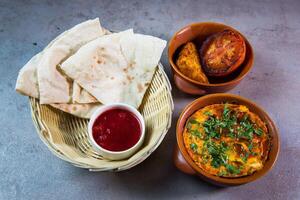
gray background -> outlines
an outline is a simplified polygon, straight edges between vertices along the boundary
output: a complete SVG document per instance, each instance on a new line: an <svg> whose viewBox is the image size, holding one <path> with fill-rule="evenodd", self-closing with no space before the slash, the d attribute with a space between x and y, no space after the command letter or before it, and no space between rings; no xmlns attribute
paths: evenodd
<svg viewBox="0 0 300 200"><path fill-rule="evenodd" d="M300 93L300 0L286 1L244 1L240 0L221 2L211 0L203 1L190 0L166 1L162 2L158 1L79 1L16 1L0 0L0 125L1 129L0 140L0 199L141 199L263 199L300 199L300 142L299 135L300 109L299 105ZM19 69L35 54L40 51L52 39L64 30L70 28L80 22L99 16L103 25L109 29L118 31L132 27L137 32L156 36L169 40L173 33L188 23L200 21L211 21L222 22L233 26L245 34L254 47L256 57L253 70L239 86L231 92L251 99L263 106L278 126L281 136L281 149L279 159L273 170L260 180L243 186L227 188L219 188L208 184L196 178L183 174L175 168L172 162L172 150L175 143L175 124L182 108L196 97L183 94L173 87L175 110L172 127L161 145L146 161L130 170L119 173L94 173L71 166L52 155L38 137L31 120L27 97L16 94L14 90L15 82ZM162 62L172 82L170 71L165 50L162 58Z"/></svg>

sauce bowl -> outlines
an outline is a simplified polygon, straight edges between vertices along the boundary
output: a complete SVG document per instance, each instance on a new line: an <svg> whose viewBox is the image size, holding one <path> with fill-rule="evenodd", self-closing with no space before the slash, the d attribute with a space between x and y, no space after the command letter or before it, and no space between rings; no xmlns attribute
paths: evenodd
<svg viewBox="0 0 300 200"><path fill-rule="evenodd" d="M127 104L119 103L114 103L112 104L108 104L104 105L95 111L90 119L89 123L88 124L88 132L89 140L95 150L101 155L105 158L109 159L110 160L120 160L125 159L129 157L135 153L141 146L143 143L145 135L145 124L143 116L140 114L138 110L131 106ZM100 146L95 140L93 134L93 126L97 118L102 114L107 111L113 109L120 109L128 111L134 115L138 120L140 124L140 127L141 131L140 136L138 140L133 146L128 149L120 151L114 151L108 150Z"/></svg>

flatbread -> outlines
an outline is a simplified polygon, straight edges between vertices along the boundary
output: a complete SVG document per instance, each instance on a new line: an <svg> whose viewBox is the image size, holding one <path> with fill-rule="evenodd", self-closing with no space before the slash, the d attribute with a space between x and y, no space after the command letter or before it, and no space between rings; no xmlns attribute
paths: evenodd
<svg viewBox="0 0 300 200"><path fill-rule="evenodd" d="M16 88L15 86L16 91L24 95L29 96L36 98L39 98L38 83L37 76L37 72L36 67L40 61L40 60L42 56L42 51L31 58L24 66L19 72L16 84Z"/></svg>
<svg viewBox="0 0 300 200"><path fill-rule="evenodd" d="M138 108L142 101L144 95L150 83L162 53L166 45L166 41L150 36L135 34L134 35L132 30L128 30L119 33L103 36L84 45L73 55L61 64L62 71L70 77L82 87L104 104L121 102L126 103Z"/></svg>
<svg viewBox="0 0 300 200"><path fill-rule="evenodd" d="M24 95L29 96L36 98L39 98L39 92L37 74L37 67L39 64L43 54L43 50L30 59L22 68L19 72L15 88L17 92ZM65 31L58 36L48 44L45 48L46 49L50 47L53 43L64 35L67 31Z"/></svg>
<svg viewBox="0 0 300 200"><path fill-rule="evenodd" d="M126 87L127 91L123 93L123 98L125 102L129 102L134 106L138 108L141 103L146 91L150 84L155 71L161 57L163 51L166 45L166 41L159 38L147 35L138 34L134 34L134 36L129 38L122 38L120 42L122 51L128 63L127 72L125 70L126 78L132 77L128 80L129 87Z"/></svg>
<svg viewBox="0 0 300 200"><path fill-rule="evenodd" d="M89 119L95 111L97 109L103 105L104 104L98 103L91 103L87 104L49 104L53 107L63 111L71 114L78 117Z"/></svg>
<svg viewBox="0 0 300 200"><path fill-rule="evenodd" d="M42 51L31 58L24 66L19 72L18 79L17 77L16 88L15 86L16 91L26 96L34 97L35 98L39 98L39 91L37 75L37 67L42 57ZM91 95L85 90L78 85L77 83L73 82L72 101L72 103L94 103L98 102L96 98Z"/></svg>
<svg viewBox="0 0 300 200"><path fill-rule="evenodd" d="M101 28L99 19L95 19L84 22L61 34L47 45L44 50L36 55L20 70L16 85L16 89L19 93L36 98L40 98L40 103L45 104L49 104L53 107L82 118L89 118L94 111L102 105L99 101L104 103L123 102L138 107L151 80L154 72L166 43L166 42L154 37L135 34L131 29L123 32L112 34L108 36L102 36L102 35L111 33ZM66 71L63 66L66 62L66 67L70 64L75 68L68 67ZM81 52L77 51L83 44L85 48ZM69 60L69 56L74 54L74 58ZM52 103L54 102L64 102L62 103ZM67 73L70 69L71 73ZM70 75L74 72L74 76Z"/></svg>
<svg viewBox="0 0 300 200"><path fill-rule="evenodd" d="M73 82L72 100L72 103L80 103L84 104L85 103L95 103L99 101L76 83L77 82Z"/></svg>
<svg viewBox="0 0 300 200"><path fill-rule="evenodd" d="M24 95L36 98L39 98L39 90L37 74L37 67L41 61L44 51L52 46L58 39L63 37L68 31L65 31L48 44L43 51L37 54L30 59L23 67L19 72L16 84L16 91ZM86 91L81 88L77 83L73 82L72 100L72 104L63 103L59 104L49 104L53 107L82 118L90 118L91 114L98 108L102 105L92 96ZM104 34L109 34L110 32L104 29L101 29L106 33Z"/></svg>
<svg viewBox="0 0 300 200"><path fill-rule="evenodd" d="M43 53L58 41L65 37L68 32L68 30L64 32L63 32L48 44L43 51L37 54L30 59L19 72L19 73L16 84L16 91L24 95L29 96L36 98L39 98L39 91L37 73L37 66L40 65L41 60L43 57ZM69 81L70 84L73 84L72 91L71 90L72 95L71 99L72 103L94 103L98 102L95 98L86 91L81 88L78 84L70 80ZM110 34L110 32L105 29L101 27L100 26L101 31L105 34ZM99 21L98 17L93 21Z"/></svg>
<svg viewBox="0 0 300 200"><path fill-rule="evenodd" d="M37 74L38 78L40 102L41 104L60 103L70 103L72 99L72 94L73 82L67 79L67 77L58 70L57 71L57 66L80 48L80 46L105 34L100 25L99 18L93 20L89 20L77 25L66 32L59 38L48 48L44 50L41 60L37 68Z"/></svg>

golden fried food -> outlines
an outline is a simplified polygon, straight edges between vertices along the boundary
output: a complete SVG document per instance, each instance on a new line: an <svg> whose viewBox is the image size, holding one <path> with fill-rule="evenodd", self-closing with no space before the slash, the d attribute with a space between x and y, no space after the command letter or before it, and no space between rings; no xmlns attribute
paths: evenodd
<svg viewBox="0 0 300 200"><path fill-rule="evenodd" d="M227 104L213 104L200 109L191 116L186 123L183 135L184 143L189 155L195 163L195 164L208 173L216 176L229 177L239 177L249 175L263 168L264 164L267 159L270 148L270 137L265 123L255 114L249 111L247 107L243 105Z"/></svg>
<svg viewBox="0 0 300 200"><path fill-rule="evenodd" d="M231 73L239 67L243 62L245 58L246 53L246 49L245 42L242 36L238 33L234 31L230 30L225 30L221 32L213 35L206 39L202 45L200 52L201 59L203 68L207 75L212 76L223 76L227 75Z"/></svg>
<svg viewBox="0 0 300 200"><path fill-rule="evenodd" d="M186 43L188 44L185 44L179 54L176 64L180 71L186 76L196 81L203 83L208 83L208 80L201 67L200 61L196 47L194 43L190 42Z"/></svg>

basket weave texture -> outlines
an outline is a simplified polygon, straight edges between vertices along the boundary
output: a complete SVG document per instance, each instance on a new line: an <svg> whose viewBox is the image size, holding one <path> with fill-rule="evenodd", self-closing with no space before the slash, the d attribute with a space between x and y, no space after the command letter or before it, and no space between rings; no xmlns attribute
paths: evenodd
<svg viewBox="0 0 300 200"><path fill-rule="evenodd" d="M172 115L174 106L171 94L171 86L161 64L159 64L156 70L151 83L145 95L142 103L139 109L144 118L146 127L146 133L143 146L134 155L127 159L119 161L112 161L104 158L93 149L88 139L87 127L88 123L88 119L79 118L59 110L48 105L40 105L38 99L33 98L29 98L30 102L32 119L37 130L37 132L41 139L56 156L78 167L89 169L92 171L120 171L128 169L140 163L148 157L159 145L162 141L171 125Z"/></svg>

